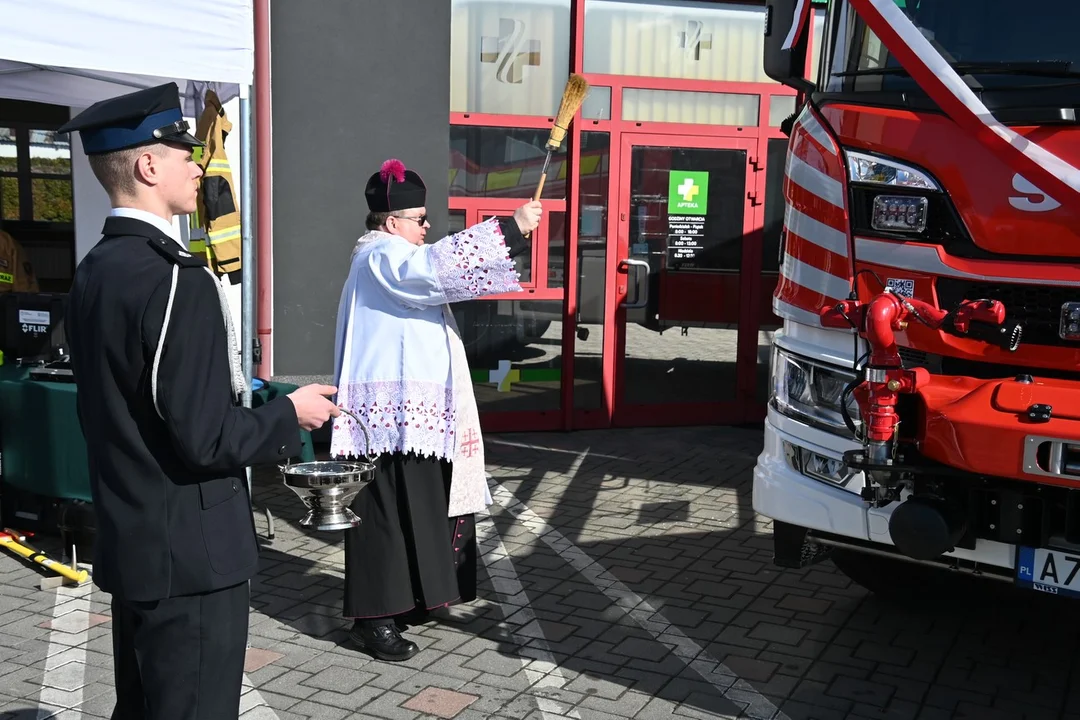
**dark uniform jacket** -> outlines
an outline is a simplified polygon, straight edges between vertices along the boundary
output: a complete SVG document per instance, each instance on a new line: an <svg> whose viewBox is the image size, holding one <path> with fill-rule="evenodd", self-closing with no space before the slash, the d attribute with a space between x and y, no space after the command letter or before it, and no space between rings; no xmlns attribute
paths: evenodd
<svg viewBox="0 0 1080 720"><path fill-rule="evenodd" d="M257 570L258 548L244 472L245 466L282 460L300 453L300 433L294 406L285 396L254 410L240 406L232 390L226 330L214 281L203 262L148 222L112 216L105 223L102 241L87 254L76 270L64 320L77 390L79 416L88 449L92 493L97 521L93 579L100 588L124 600L143 601L207 592L247 581ZM155 408L152 372L171 293L173 300L157 372Z"/></svg>

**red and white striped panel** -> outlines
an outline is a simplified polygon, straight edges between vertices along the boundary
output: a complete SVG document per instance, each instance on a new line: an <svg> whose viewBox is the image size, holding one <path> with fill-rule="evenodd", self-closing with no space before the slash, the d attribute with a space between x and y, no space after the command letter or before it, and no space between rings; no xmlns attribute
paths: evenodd
<svg viewBox="0 0 1080 720"><path fill-rule="evenodd" d="M784 184L785 210L783 255L779 280L773 301L774 312L780 317L804 324L819 326L818 313L823 306L835 304L849 294L853 272L847 203L847 182L838 144L818 114L807 104L795 123L787 156Z"/></svg>

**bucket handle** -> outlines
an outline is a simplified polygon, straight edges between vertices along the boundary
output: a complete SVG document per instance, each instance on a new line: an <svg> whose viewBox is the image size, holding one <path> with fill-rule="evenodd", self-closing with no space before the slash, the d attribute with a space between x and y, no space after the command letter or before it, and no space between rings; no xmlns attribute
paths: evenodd
<svg viewBox="0 0 1080 720"><path fill-rule="evenodd" d="M339 410L354 419L364 435L365 441L365 454L361 457L365 462L372 463L369 458L370 452L370 437L364 425L358 416L348 409L339 406ZM278 467L279 471L284 473L292 463L287 459L285 464ZM330 456L335 460L345 460L344 456Z"/></svg>
<svg viewBox="0 0 1080 720"><path fill-rule="evenodd" d="M363 433L365 440L365 453L362 457L364 461L371 463L369 457L371 448L370 445L370 437L363 423L358 416L348 409L338 406L342 413L346 414L356 421L356 423Z"/></svg>

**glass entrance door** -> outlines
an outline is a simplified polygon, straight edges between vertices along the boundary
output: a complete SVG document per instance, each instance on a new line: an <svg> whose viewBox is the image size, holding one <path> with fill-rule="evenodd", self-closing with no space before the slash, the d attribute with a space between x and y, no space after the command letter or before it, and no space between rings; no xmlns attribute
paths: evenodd
<svg viewBox="0 0 1080 720"><path fill-rule="evenodd" d="M756 308L751 306L751 289L743 274L743 263L760 241L755 222L755 140L624 135L621 148L618 229L613 302L616 341L613 423L617 425L720 423L743 421L748 402L753 399L756 352Z"/></svg>

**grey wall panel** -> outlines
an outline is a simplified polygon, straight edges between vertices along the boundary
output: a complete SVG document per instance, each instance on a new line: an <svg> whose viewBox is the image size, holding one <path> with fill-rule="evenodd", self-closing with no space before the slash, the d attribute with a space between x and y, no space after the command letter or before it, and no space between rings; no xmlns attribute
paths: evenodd
<svg viewBox="0 0 1080 720"><path fill-rule="evenodd" d="M446 0L271 0L271 87L272 97L274 314L272 341L275 379L294 380L331 375L338 300L347 274L350 251L363 226L367 210L362 191L367 179L387 157L397 157L423 177L428 187L428 209L434 233L446 227L448 182L450 1Z"/></svg>

